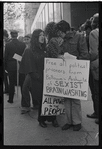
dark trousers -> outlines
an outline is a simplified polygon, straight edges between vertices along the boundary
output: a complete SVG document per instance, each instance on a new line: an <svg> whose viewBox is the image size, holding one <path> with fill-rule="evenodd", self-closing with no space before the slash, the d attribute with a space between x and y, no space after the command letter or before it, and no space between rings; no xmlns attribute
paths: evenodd
<svg viewBox="0 0 102 149"><path fill-rule="evenodd" d="M4 73L4 80L5 92L9 92L9 86L8 77L7 79L8 75L5 71Z"/></svg>
<svg viewBox="0 0 102 149"><path fill-rule="evenodd" d="M94 86L94 79L91 71L90 70L89 77L89 86L91 91L93 104L93 109L95 114L96 114L97 108L95 102L96 98L95 100L95 93L94 89L95 91Z"/></svg>
<svg viewBox="0 0 102 149"><path fill-rule="evenodd" d="M33 107L34 105L38 105L37 99L36 101L35 99L35 95L33 87L32 82L30 75L26 75L23 85L22 89L22 93L21 106L24 107L30 107L30 92L32 97Z"/></svg>
<svg viewBox="0 0 102 149"><path fill-rule="evenodd" d="M19 84L21 88L21 93L22 95L22 90L24 81L26 76L24 75L26 74L21 74L20 72L19 77Z"/></svg>
<svg viewBox="0 0 102 149"><path fill-rule="evenodd" d="M96 114L99 118L99 81L94 79L94 88L95 98L95 102L94 100L96 109Z"/></svg>
<svg viewBox="0 0 102 149"><path fill-rule="evenodd" d="M12 103L13 100L15 88L15 86L17 78L17 71L10 71L8 72L9 80L9 101L11 101Z"/></svg>
<svg viewBox="0 0 102 149"><path fill-rule="evenodd" d="M16 70L14 71L8 71L9 83L9 101L11 101L12 102L14 97L15 87L17 84L17 71ZM22 92L22 88L25 77L24 75L19 74L19 84L21 88L21 92Z"/></svg>

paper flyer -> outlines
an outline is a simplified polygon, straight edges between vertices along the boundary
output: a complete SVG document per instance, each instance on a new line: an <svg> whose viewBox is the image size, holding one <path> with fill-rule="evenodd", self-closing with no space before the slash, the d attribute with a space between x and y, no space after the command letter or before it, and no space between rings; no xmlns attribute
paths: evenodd
<svg viewBox="0 0 102 149"><path fill-rule="evenodd" d="M13 58L19 61L21 61L22 58L23 57L17 54L14 54Z"/></svg>

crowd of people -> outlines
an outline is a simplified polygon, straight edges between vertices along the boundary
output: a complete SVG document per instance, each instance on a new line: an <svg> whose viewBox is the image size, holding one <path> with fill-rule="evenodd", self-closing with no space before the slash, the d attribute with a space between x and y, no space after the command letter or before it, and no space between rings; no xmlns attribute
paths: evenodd
<svg viewBox="0 0 102 149"><path fill-rule="evenodd" d="M87 118L96 118L95 123L99 124L99 53L98 55L99 49L99 15L97 12L94 16L89 19L87 19L85 23L81 25L77 32L73 27L70 27L70 24L64 20L62 20L58 23L54 22L49 22L46 26L44 30L40 29L35 29L32 34L25 35L25 37L18 37L18 32L13 30L10 32L11 36L11 40L8 40L8 34L6 30L4 30L4 84L5 88L4 93L8 93L9 97L8 103L12 104L14 99L15 87L17 84L17 61L13 57L15 53L23 57L19 65L19 84L21 88L21 114L24 114L30 111L31 107L30 100L32 95L33 108L38 108L38 121L41 127L47 127L46 121L51 122L54 127L58 127L59 126L57 121L56 116L42 116L41 113L42 104L43 86L43 78L44 62L44 58L48 57L49 58L63 58L64 53L67 52L72 55L77 57L78 60L90 60L89 86L91 91L92 97L94 114L87 114ZM73 131L79 131L82 126L82 117L81 104L80 100L65 98L64 100L65 112L66 122L62 129L62 130L66 130L73 126Z"/></svg>

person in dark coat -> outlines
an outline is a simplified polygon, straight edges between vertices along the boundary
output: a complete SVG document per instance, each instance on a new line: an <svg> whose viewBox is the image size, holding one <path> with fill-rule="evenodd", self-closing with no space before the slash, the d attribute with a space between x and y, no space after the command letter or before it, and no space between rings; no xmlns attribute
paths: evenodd
<svg viewBox="0 0 102 149"><path fill-rule="evenodd" d="M13 57L15 53L21 56L22 56L23 53L25 48L25 44L19 41L18 42L17 35L18 37L18 32L14 30L13 30L10 32L12 39L9 43L6 44L5 49L5 69L8 73L9 79L9 98L8 102L11 103L13 103L14 91L15 86L17 81L17 62Z"/></svg>
<svg viewBox="0 0 102 149"><path fill-rule="evenodd" d="M44 32L40 29L35 29L33 33L31 39L31 43L30 47L26 49L23 55L20 67L20 73L25 73L26 75L26 77L23 85L22 94L22 100L21 105L23 110L25 110L26 111L22 113L26 113L30 108L30 99L29 90L32 96L34 102L35 100L39 103L38 116L38 121L40 126L44 128L48 126L47 125L45 122L49 116L42 116L41 113L42 102L43 92L43 77L44 63L44 59L46 56L46 45L45 41ZM53 119L53 125L55 121Z"/></svg>
<svg viewBox="0 0 102 149"><path fill-rule="evenodd" d="M90 59L91 63L90 61L90 67L93 77L94 87L93 85L94 91L94 98L93 105L94 103L95 112L90 115L87 116L90 118L96 118L95 123L98 124L99 124L99 13L95 13L97 14L94 14L93 19L91 24L92 28L92 31L90 32L89 39L89 47Z"/></svg>
<svg viewBox="0 0 102 149"><path fill-rule="evenodd" d="M7 94L9 93L9 85L8 78L8 74L9 73L5 72L5 67L4 69L4 93ZM7 30L3 30L3 59L5 56L5 46L9 41L8 37L8 33Z"/></svg>
<svg viewBox="0 0 102 149"><path fill-rule="evenodd" d="M33 32L30 44L30 46L28 46L23 54L20 66L19 72L25 74L26 76L23 86L22 93L22 99L21 104L22 108L21 112L24 111L26 111L22 113L26 113L30 108L30 97L29 90L32 96L33 101L33 105L34 105L41 102L42 98L43 84L43 77L44 61L44 57L46 57L45 51L46 45L43 31L40 29L38 29ZM40 39L40 43L39 41Z"/></svg>
<svg viewBox="0 0 102 149"><path fill-rule="evenodd" d="M22 109L21 110L21 114L23 114L29 111L30 109L30 96L29 92L31 93L33 105L33 108L39 105L42 97L42 82L44 62L45 53L44 51L46 46L45 42L39 45L39 42L37 41L39 37L40 32L41 33L43 34L43 31L39 29L37 30L35 30L32 36L29 46L27 46L23 54L19 70L20 74L24 74L26 75L22 90L22 96L21 105ZM45 35L41 35L42 41L44 37L43 36Z"/></svg>
<svg viewBox="0 0 102 149"><path fill-rule="evenodd" d="M96 115L97 111L96 113L97 109L97 108L95 104L95 99L96 101L95 96L94 85L94 83L93 78L94 80L92 73L90 69L89 78L89 86L91 91L93 104L93 108L94 112L91 114L87 114L87 117L90 118L97 118L97 113ZM89 50L89 37L90 33L92 30L91 22L93 22L91 20L87 19L87 21L85 23L86 39L88 48L88 52Z"/></svg>

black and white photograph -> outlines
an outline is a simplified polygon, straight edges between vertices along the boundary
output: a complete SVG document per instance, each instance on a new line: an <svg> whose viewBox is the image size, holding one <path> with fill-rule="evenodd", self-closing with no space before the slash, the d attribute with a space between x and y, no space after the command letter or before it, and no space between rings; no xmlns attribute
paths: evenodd
<svg viewBox="0 0 102 149"><path fill-rule="evenodd" d="M6 146L76 146L99 146L99 1L73 1L75 2L67 1L17 1L4 1L3 4L3 77L3 145Z"/></svg>

